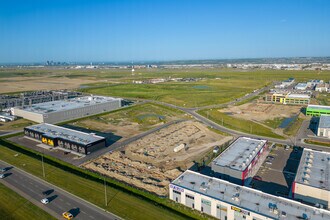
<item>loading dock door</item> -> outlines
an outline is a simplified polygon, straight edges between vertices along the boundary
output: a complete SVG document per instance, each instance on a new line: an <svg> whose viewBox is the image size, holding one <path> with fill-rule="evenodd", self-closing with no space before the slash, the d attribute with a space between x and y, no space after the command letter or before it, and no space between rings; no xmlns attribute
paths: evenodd
<svg viewBox="0 0 330 220"><path fill-rule="evenodd" d="M173 200L179 203L181 203L181 192L174 190L173 191Z"/></svg>
<svg viewBox="0 0 330 220"><path fill-rule="evenodd" d="M207 214L211 215L211 202L207 200L202 199L201 202L201 211Z"/></svg>
<svg viewBox="0 0 330 220"><path fill-rule="evenodd" d="M195 208L194 203L194 196L187 194L186 195L186 204L185 205L192 208Z"/></svg>

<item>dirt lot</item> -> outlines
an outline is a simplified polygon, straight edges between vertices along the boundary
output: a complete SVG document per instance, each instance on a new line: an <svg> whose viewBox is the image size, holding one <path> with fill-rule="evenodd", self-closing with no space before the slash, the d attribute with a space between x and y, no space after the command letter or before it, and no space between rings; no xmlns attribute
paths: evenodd
<svg viewBox="0 0 330 220"><path fill-rule="evenodd" d="M222 112L228 113L235 117L242 118L248 120L258 121L260 122L271 119L278 118L285 118L290 117L295 114L297 114L300 112L301 106L285 105L270 104L262 103L247 103L240 106L234 106L219 110Z"/></svg>
<svg viewBox="0 0 330 220"><path fill-rule="evenodd" d="M159 195L166 196L168 192L168 184L186 169L193 165L193 161L198 159L215 145L220 145L232 138L230 137L224 137L211 131L203 125L197 122L187 121L172 125L147 136L126 146L119 152L108 153L94 160L83 165L86 168L109 176ZM174 152L174 148L182 144L186 146L178 152Z"/></svg>
<svg viewBox="0 0 330 220"><path fill-rule="evenodd" d="M49 90L58 89L74 89L79 88L80 84L85 84L98 82L102 82L102 80L97 80L93 78L86 78L88 77L80 78L57 77L45 76L47 77L23 77L5 78L1 78L0 85L0 93L6 93L23 91L40 90L45 89Z"/></svg>

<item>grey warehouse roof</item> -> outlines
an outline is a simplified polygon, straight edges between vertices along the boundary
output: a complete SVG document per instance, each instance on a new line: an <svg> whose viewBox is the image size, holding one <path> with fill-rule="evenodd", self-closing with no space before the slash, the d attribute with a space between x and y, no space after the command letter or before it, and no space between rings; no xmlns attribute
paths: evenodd
<svg viewBox="0 0 330 220"><path fill-rule="evenodd" d="M188 170L171 183L178 186L204 195L247 210L274 219L284 219L289 220L304 219L321 220L330 219L330 211L306 205L296 201L277 196L272 195L247 187L234 184L227 181L204 175ZM309 218L303 218L303 216L307 217ZM287 217L281 217L285 215Z"/></svg>
<svg viewBox="0 0 330 220"><path fill-rule="evenodd" d="M106 138L99 136L98 136L94 134L91 134L78 131L46 123L42 124L34 125L26 127L28 129L45 134L48 137L57 138L61 138L63 139L72 141L86 145Z"/></svg>
<svg viewBox="0 0 330 220"><path fill-rule="evenodd" d="M265 144L268 141L264 140L254 139L246 137L240 137L232 144L221 154L216 158L212 161L216 165L225 167L225 166L235 170L244 171L246 167L250 164L255 157L256 155Z"/></svg>
<svg viewBox="0 0 330 220"><path fill-rule="evenodd" d="M296 175L295 182L298 183L330 191L329 179L330 171L330 153L326 152L315 151L311 149L304 148L304 149Z"/></svg>
<svg viewBox="0 0 330 220"><path fill-rule="evenodd" d="M95 105L102 103L112 102L122 100L119 98L108 97L102 96L86 96L82 97L79 97L71 99L48 102L36 104L32 105L33 106L22 108L26 111L38 113L43 114L47 114L47 113L64 111L74 109Z"/></svg>
<svg viewBox="0 0 330 220"><path fill-rule="evenodd" d="M330 128L330 115L321 115L320 117L319 124L319 128Z"/></svg>

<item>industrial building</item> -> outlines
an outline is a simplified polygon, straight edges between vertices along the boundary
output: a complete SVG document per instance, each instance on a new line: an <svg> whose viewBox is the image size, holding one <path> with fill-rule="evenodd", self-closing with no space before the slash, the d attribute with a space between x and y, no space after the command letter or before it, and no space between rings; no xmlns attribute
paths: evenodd
<svg viewBox="0 0 330 220"><path fill-rule="evenodd" d="M277 103L287 104L300 105L308 105L310 101L310 95L306 94L300 94L282 93L268 93L270 94L266 94L265 99L266 102Z"/></svg>
<svg viewBox="0 0 330 220"><path fill-rule="evenodd" d="M275 88L282 88L280 89L286 88L292 85L295 81L295 80L294 78L290 78L287 80L285 80L280 83L282 84L276 85L275 84Z"/></svg>
<svg viewBox="0 0 330 220"><path fill-rule="evenodd" d="M221 220L264 220L277 219L294 220L298 219L313 220L326 220L330 219L330 211L316 207L313 207L296 201L281 197L272 195L250 188L232 183L227 181L212 177L207 176L193 171L187 170L176 179L169 185L169 199L193 209L197 210Z"/></svg>
<svg viewBox="0 0 330 220"><path fill-rule="evenodd" d="M24 128L24 132L25 136L38 140L39 140L43 143L53 147L58 147L69 150L77 152L83 154L88 154L101 148L105 147L106 141L104 137L98 136L92 133L90 134L70 129L54 125L44 123L42 124L34 125Z"/></svg>
<svg viewBox="0 0 330 220"><path fill-rule="evenodd" d="M110 111L117 109L121 107L121 98L116 98L100 96L86 96L65 100L48 102L36 104L28 107L18 108L16 107L12 109L12 114L16 116L22 117L27 119L33 121L40 123L56 123L70 120L84 117Z"/></svg>
<svg viewBox="0 0 330 220"><path fill-rule="evenodd" d="M317 136L330 138L330 115L321 115L319 120L317 132Z"/></svg>
<svg viewBox="0 0 330 220"><path fill-rule="evenodd" d="M308 105L308 107L306 109L306 115L311 116L317 116L326 115L330 115L330 106L314 105Z"/></svg>
<svg viewBox="0 0 330 220"><path fill-rule="evenodd" d="M307 83L298 83L295 87L296 90L306 90L308 86Z"/></svg>
<svg viewBox="0 0 330 220"><path fill-rule="evenodd" d="M330 170L330 153L326 152L317 151L305 148L302 155L295 179L293 183L292 190L293 198L315 206L322 207L328 209L330 201L330 186L329 182Z"/></svg>
<svg viewBox="0 0 330 220"><path fill-rule="evenodd" d="M40 91L34 91L26 92L18 94L2 95L0 97L0 108L3 109L9 109L13 107L17 107L32 106L30 105L41 103L53 101L62 100L79 97L83 95L81 92L70 91L66 90L42 90Z"/></svg>
<svg viewBox="0 0 330 220"><path fill-rule="evenodd" d="M236 140L222 153L212 161L211 167L217 177L237 184L244 185L248 185L251 181L253 177L257 172L263 162L267 156L268 152L267 141L265 140L254 139L246 137L241 137Z"/></svg>

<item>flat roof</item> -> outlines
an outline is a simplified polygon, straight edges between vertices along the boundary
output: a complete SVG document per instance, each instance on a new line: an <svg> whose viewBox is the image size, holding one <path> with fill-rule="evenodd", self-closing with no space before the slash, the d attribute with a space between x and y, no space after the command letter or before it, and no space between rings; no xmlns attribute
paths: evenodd
<svg viewBox="0 0 330 220"><path fill-rule="evenodd" d="M330 211L306 205L296 201L281 197L272 195L247 187L238 185L227 181L212 177L207 176L193 171L187 170L171 183L179 187L190 190L195 192L232 205L243 209L252 212L274 219L279 219L283 212L287 213L285 218L284 216L283 219L295 220L300 217L303 219L307 219L302 216L307 215L308 219L318 220L330 219ZM273 209L277 209L278 213L277 214L271 211Z"/></svg>
<svg viewBox="0 0 330 220"><path fill-rule="evenodd" d="M65 100L61 100L34 104L30 106L24 107L23 110L36 113L44 114L63 111L80 108L88 106L96 105L102 103L112 102L122 100L119 98L108 97L102 96L86 96L82 97L79 97Z"/></svg>
<svg viewBox="0 0 330 220"><path fill-rule="evenodd" d="M42 133L48 137L55 138L60 138L78 143L86 145L106 138L99 136L98 136L92 133L88 133L82 132L75 130L50 124L44 123L41 124L39 124L26 127L28 129L38 132Z"/></svg>
<svg viewBox="0 0 330 220"><path fill-rule="evenodd" d="M307 108L311 108L321 110L329 110L330 112L330 106L318 105L308 105Z"/></svg>
<svg viewBox="0 0 330 220"><path fill-rule="evenodd" d="M300 162L295 179L295 182L298 183L330 191L329 179L330 171L330 153L326 152L317 151L310 149L304 148L304 150Z"/></svg>
<svg viewBox="0 0 330 220"><path fill-rule="evenodd" d="M286 98L304 98L309 99L310 97L310 95L304 94L288 94Z"/></svg>
<svg viewBox="0 0 330 220"><path fill-rule="evenodd" d="M216 165L224 167L228 167L235 170L244 171L246 167L250 164L260 150L265 144L268 141L264 140L254 139L246 137L239 137L235 142L230 145L226 150L213 160L213 161Z"/></svg>
<svg viewBox="0 0 330 220"><path fill-rule="evenodd" d="M319 124L319 128L330 128L330 115L321 115L320 117Z"/></svg>

